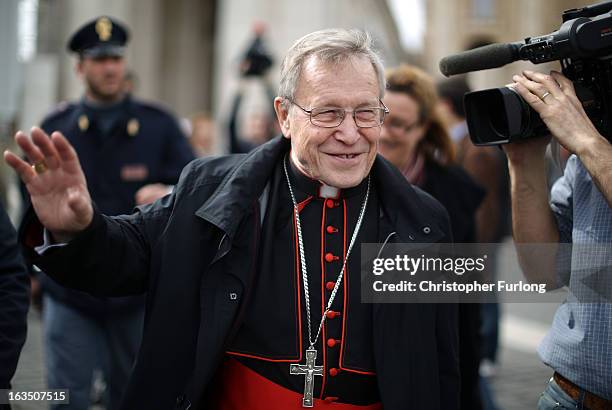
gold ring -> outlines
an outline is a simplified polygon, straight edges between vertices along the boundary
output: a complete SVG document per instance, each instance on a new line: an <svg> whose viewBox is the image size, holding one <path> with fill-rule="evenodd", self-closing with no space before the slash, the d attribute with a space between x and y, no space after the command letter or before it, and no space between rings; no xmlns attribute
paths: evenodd
<svg viewBox="0 0 612 410"><path fill-rule="evenodd" d="M32 169L38 174L41 174L45 172L48 168L44 160L41 160L31 165Z"/></svg>
<svg viewBox="0 0 612 410"><path fill-rule="evenodd" d="M539 98L543 101L544 101L546 97L550 95L551 93L547 91L548 92L546 92Z"/></svg>

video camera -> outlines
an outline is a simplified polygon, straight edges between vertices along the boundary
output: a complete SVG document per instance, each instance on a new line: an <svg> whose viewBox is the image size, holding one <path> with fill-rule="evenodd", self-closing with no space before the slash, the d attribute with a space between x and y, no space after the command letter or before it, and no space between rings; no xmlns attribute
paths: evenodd
<svg viewBox="0 0 612 410"><path fill-rule="evenodd" d="M612 25L612 0L580 8L563 11L560 29L544 36L526 38L524 42L493 44L443 58L440 62L440 70L446 76L480 70L499 67L518 60L528 60L535 64L559 60L564 75L573 82L577 95L590 119L603 136L612 141ZM464 101L468 126L472 142L476 145L497 145L549 134L548 129L539 116L522 98L515 90L506 87L476 91L465 94Z"/></svg>

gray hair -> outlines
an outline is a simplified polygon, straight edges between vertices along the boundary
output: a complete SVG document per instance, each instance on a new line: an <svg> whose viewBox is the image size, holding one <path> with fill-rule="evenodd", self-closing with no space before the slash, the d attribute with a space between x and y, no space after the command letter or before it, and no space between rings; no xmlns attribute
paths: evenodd
<svg viewBox="0 0 612 410"><path fill-rule="evenodd" d="M279 96L293 100L300 78L303 65L313 55L324 63L339 64L345 62L352 57L366 57L371 63L377 76L379 87L379 98L383 97L385 88L384 69L381 58L373 46L371 37L368 32L356 29L324 29L306 35L295 42L289 50L281 65L281 70L279 90Z"/></svg>

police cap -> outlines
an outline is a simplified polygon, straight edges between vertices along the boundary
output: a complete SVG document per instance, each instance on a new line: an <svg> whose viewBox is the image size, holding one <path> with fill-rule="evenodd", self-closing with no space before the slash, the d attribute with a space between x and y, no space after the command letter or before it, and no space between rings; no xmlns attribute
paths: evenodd
<svg viewBox="0 0 612 410"><path fill-rule="evenodd" d="M81 27L73 34L68 43L68 49L83 56L90 57L123 56L124 52L124 47L128 40L129 36L127 29L113 18L105 16L101 16L85 24Z"/></svg>

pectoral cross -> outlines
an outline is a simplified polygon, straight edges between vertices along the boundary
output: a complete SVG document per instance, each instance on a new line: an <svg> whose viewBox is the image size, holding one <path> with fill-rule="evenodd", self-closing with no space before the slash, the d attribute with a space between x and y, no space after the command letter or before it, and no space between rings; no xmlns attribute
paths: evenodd
<svg viewBox="0 0 612 410"><path fill-rule="evenodd" d="M295 375L305 375L304 393L303 400L303 407L313 407L314 405L313 393L314 385L314 376L323 376L323 366L315 366L317 350L312 347L306 350L306 365L298 364L290 364L290 374Z"/></svg>

